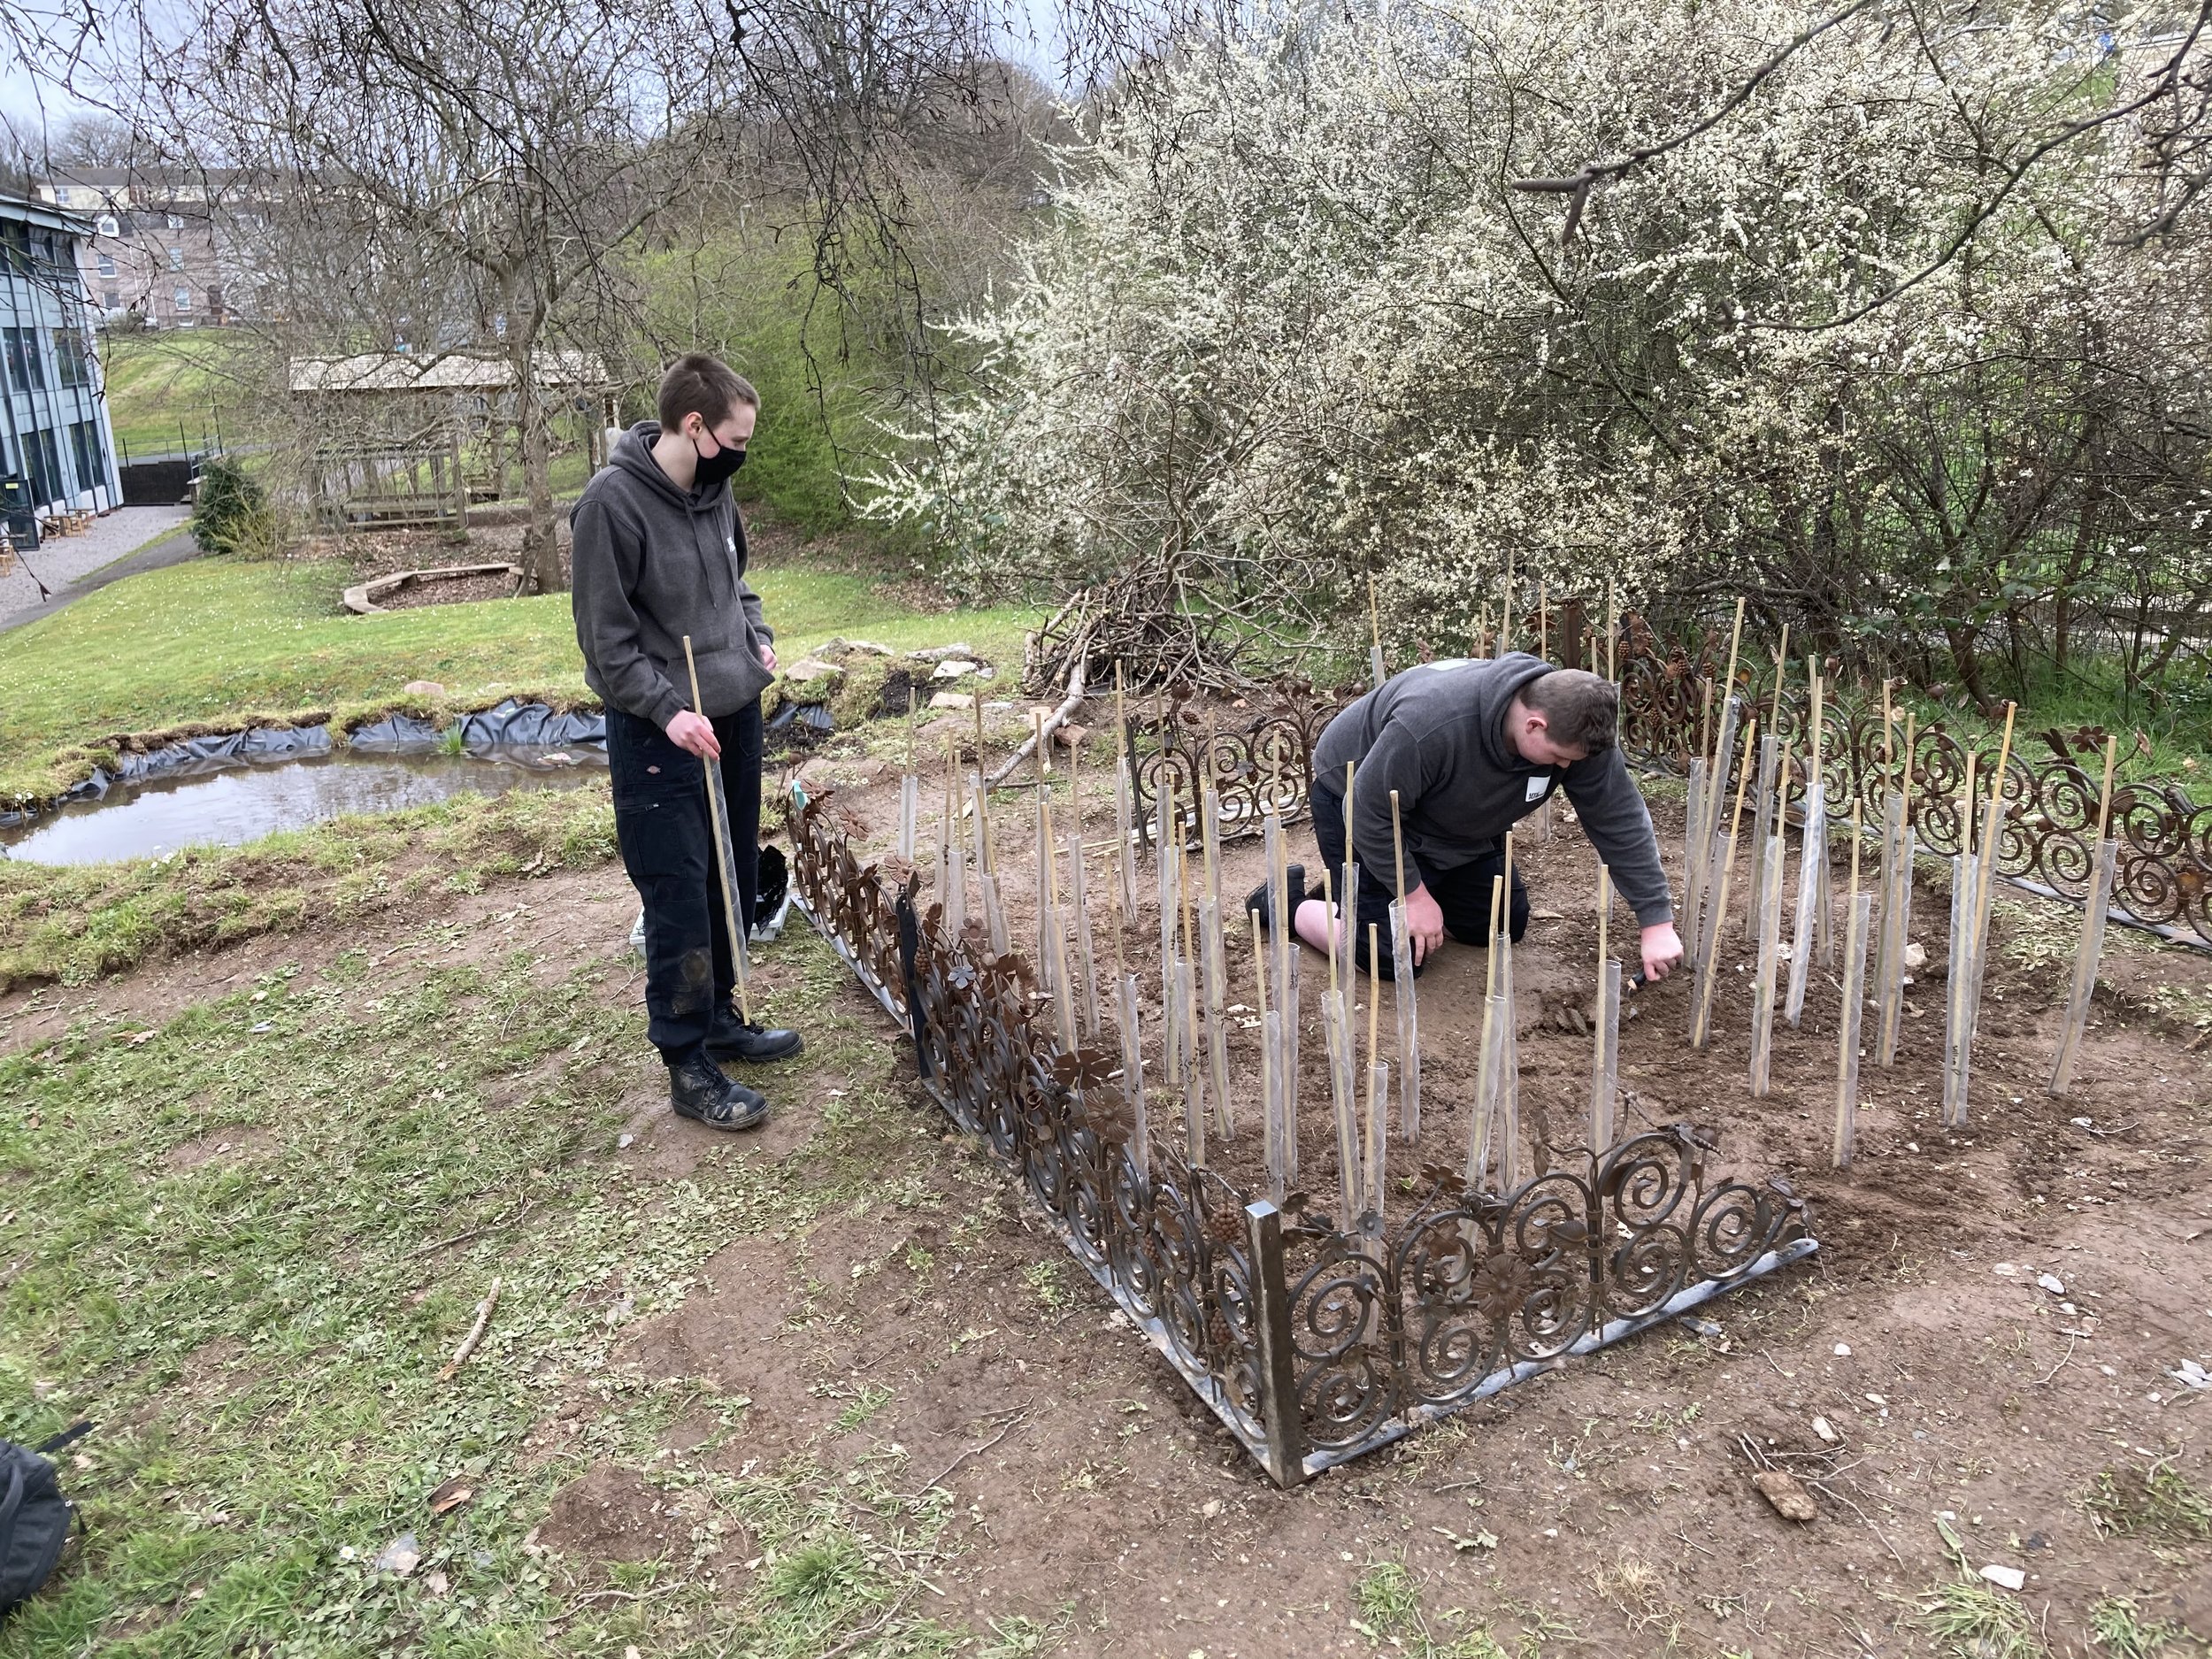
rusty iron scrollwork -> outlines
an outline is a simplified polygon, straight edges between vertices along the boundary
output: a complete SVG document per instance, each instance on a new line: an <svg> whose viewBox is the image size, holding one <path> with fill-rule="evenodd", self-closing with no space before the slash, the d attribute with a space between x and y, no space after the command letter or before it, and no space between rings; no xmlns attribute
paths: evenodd
<svg viewBox="0 0 2212 1659"><path fill-rule="evenodd" d="M939 910L857 861L821 800L792 812L794 885L808 915L889 1014L915 1036L922 1087L961 1127L987 1140L1085 1267L1253 1455L1279 1481L1294 1481L1382 1444L1566 1354L1600 1345L1813 1248L1801 1206L1785 1187L1709 1178L1710 1133L1687 1126L1635 1137L1576 1173L1552 1171L1502 1196L1469 1192L1450 1174L1427 1171L1427 1196L1395 1230L1377 1240L1340 1234L1293 1193L1281 1207L1256 1202L1212 1169L1192 1167L1171 1148L1154 1148L1148 1166L1133 1156L1136 1107L1122 1088L1118 1055L1093 1046L1062 1051L1025 960L944 936Z"/></svg>

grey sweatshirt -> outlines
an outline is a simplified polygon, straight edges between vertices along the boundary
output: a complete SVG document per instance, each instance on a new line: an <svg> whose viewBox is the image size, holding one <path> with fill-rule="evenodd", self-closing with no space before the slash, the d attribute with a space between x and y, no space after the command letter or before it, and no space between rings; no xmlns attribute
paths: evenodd
<svg viewBox="0 0 2212 1659"><path fill-rule="evenodd" d="M609 464L594 475L571 513L573 616L588 685L606 704L663 726L693 703L682 638L691 635L700 680L702 712L710 717L734 713L760 696L773 677L761 659L761 648L773 638L763 621L761 603L743 580L748 557L744 534L726 482L708 490L678 488L650 455L661 428L649 420L630 428L616 442Z"/></svg>
<svg viewBox="0 0 2212 1659"><path fill-rule="evenodd" d="M1334 717L1315 748L1315 781L1341 798L1346 763L1354 763L1354 846L1361 865L1389 887L1395 881L1391 791L1397 791L1407 859L1422 871L1444 872L1494 851L1510 826L1535 811L1556 783L1563 783L1587 836L1609 867L1613 883L1646 927L1672 920L1672 906L1648 811L1617 747L1561 769L1533 766L1509 747L1504 729L1513 695L1555 666L1530 655L1513 653L1494 660L1452 660L1426 664L1393 676Z"/></svg>

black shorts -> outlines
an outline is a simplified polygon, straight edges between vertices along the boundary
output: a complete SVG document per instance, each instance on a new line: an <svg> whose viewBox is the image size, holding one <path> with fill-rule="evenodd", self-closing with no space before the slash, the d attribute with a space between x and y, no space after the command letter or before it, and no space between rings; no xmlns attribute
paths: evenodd
<svg viewBox="0 0 2212 1659"><path fill-rule="evenodd" d="M1460 942L1486 949L1489 941L1493 885L1505 869L1502 846L1470 862L1440 871L1420 870L1419 878L1441 910L1446 933ZM1384 979L1394 979L1389 911L1394 894L1394 869L1378 872L1362 867L1356 915L1356 961L1363 972L1368 968L1368 927L1374 926L1379 959L1374 971ZM1314 826L1322 860L1332 873L1332 887L1340 881L1345 851L1342 795L1317 783L1310 791ZM1529 900L1518 865L1513 871L1509 897L1509 935L1516 943L1523 938L1528 921ZM1319 897L1317 874L1310 879L1309 897Z"/></svg>

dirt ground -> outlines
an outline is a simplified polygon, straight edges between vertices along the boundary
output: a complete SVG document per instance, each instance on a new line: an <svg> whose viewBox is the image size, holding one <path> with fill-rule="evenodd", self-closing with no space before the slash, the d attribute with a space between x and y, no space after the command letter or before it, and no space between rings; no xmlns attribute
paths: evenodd
<svg viewBox="0 0 2212 1659"><path fill-rule="evenodd" d="M2016 1603L2055 1654L2154 1653L2111 1636L2115 1597L2178 1654L2212 1635L2212 1515L2199 1392L2169 1372L2212 1357L2212 1186L2202 1148L2212 1069L2193 1022L2212 1010L2212 958L2115 934L2093 1029L2069 1099L2044 1093L2073 915L2026 897L2000 908L1967 1133L1939 1128L1943 902L1922 889L1914 934L1929 948L1894 1071L1865 1065L1855 1168L1828 1169L1838 992L1817 972L1801 1032L1779 1027L1771 1095L1748 1098L1746 953L1731 952L1709 1052L1688 1049L1686 982L1648 988L1622 1036L1627 1123L1713 1123L1732 1167L1786 1175L1813 1202L1817 1256L1701 1310L1705 1326L1668 1325L1532 1383L1291 1493L1277 1491L1053 1240L1010 1173L914 1101L913 1177L948 1201L937 1210L850 1211L725 1248L680 1307L630 1330L618 1366L647 1380L681 1377L751 1402L733 1433L686 1417L665 1435L661 1466L761 1464L803 1448L831 1460L899 1455L955 1494L964 1552L913 1609L979 1628L1018 1613L1058 1633L1056 1652L1189 1659L1333 1653L2034 1654L1947 1618L1958 1606ZM1537 918L1517 958L1526 1134L1571 1142L1587 1096L1588 1042L1544 1029L1540 1010L1585 981L1594 953L1593 854L1568 823L1525 853ZM520 928L574 955L620 956L634 902L612 867L532 882L523 920L503 891L460 900L446 918L460 949L495 949ZM664 1548L675 1532L658 1489L605 1460L557 1501L538 1538L580 1582ZM1452 946L1420 984L1430 1155L1457 1162L1472 1079L1482 955ZM150 1018L280 959L306 965L358 941L288 938L141 972L98 989L101 1002ZM668 1115L641 1040L628 1143L607 1152L676 1189L718 1138ZM781 1087L759 1155L801 1159L854 1078L803 1077ZM882 1018L819 942L798 927L762 956L771 979L821 986L841 1015ZM1816 1520L1787 1522L1754 1488L1745 1445L1817 1482ZM1307 1042L1305 1185L1331 1190L1317 1039ZM895 810L895 776L840 794L880 834ZM577 1454L581 1420L557 1412L539 1426L534 1455ZM911 1057L884 1021L878 1078L911 1079ZM1223 887L1240 894L1257 878L1256 846L1231 849ZM1655 807L1671 873L1679 879L1679 807ZM2026 1575L2017 1595L1972 1576L1989 1564ZM998 834L1010 867L1024 838L1010 808Z"/></svg>

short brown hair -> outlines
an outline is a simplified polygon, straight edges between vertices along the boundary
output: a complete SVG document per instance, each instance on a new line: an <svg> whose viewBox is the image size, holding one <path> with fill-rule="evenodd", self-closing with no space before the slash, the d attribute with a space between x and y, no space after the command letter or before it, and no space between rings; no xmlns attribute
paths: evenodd
<svg viewBox="0 0 2212 1659"><path fill-rule="evenodd" d="M698 413L710 428L720 422L741 403L757 410L761 400L753 386L716 357L696 353L682 356L665 371L657 393L659 423L664 432L675 430L688 414Z"/></svg>
<svg viewBox="0 0 2212 1659"><path fill-rule="evenodd" d="M1523 688L1519 697L1531 709L1545 714L1551 741L1563 747L1596 754L1613 748L1617 743L1618 696L1615 685L1600 676L1582 670L1560 669L1541 675Z"/></svg>

